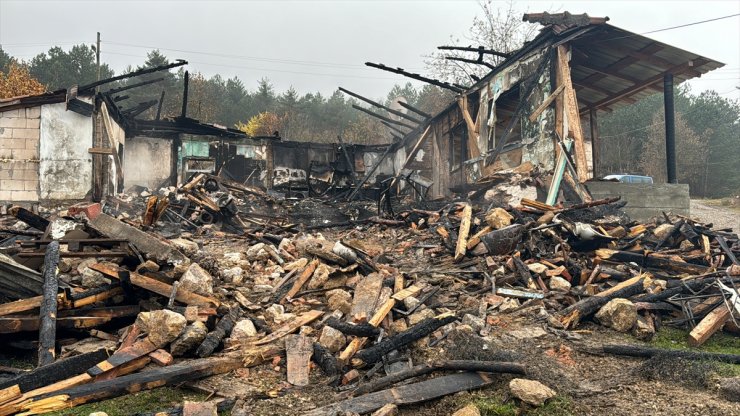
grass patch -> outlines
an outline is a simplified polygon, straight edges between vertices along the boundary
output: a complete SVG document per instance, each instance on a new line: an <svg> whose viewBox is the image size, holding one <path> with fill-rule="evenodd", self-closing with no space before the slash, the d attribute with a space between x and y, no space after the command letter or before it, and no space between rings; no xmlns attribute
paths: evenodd
<svg viewBox="0 0 740 416"><path fill-rule="evenodd" d="M487 398L481 398L474 401L474 405L479 409L482 416L517 416L518 410L516 406L512 403L504 404L499 398L493 397L489 397Z"/></svg>
<svg viewBox="0 0 740 416"><path fill-rule="evenodd" d="M651 343L652 346L665 349L673 349L699 351L729 354L740 354L740 343L736 337L720 332L715 333L702 345L698 347L693 347L688 344L688 332L684 330L667 327L662 327L656 334Z"/></svg>
<svg viewBox="0 0 740 416"><path fill-rule="evenodd" d="M144 412L155 412L181 405L185 399L195 401L203 401L207 395L170 387L163 387L156 389L119 397L103 401L81 405L70 409L66 409L46 414L50 416L87 416L93 412L104 412L111 416L126 416Z"/></svg>
<svg viewBox="0 0 740 416"><path fill-rule="evenodd" d="M675 350L687 350L729 354L740 354L740 344L737 337L719 332L715 333L702 345L698 347L693 347L688 344L688 331L669 327L663 327L656 334L651 343L651 346L664 349ZM716 373L721 376L726 377L740 376L740 365L725 363L716 363Z"/></svg>
<svg viewBox="0 0 740 416"><path fill-rule="evenodd" d="M542 416L570 416L574 415L573 402L568 398L564 396L556 396L541 407L535 409L527 413L527 415Z"/></svg>

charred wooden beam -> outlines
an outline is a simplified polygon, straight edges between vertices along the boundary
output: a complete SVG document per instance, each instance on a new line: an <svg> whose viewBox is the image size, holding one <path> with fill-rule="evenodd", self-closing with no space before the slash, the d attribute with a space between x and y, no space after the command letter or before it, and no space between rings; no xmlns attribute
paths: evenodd
<svg viewBox="0 0 740 416"><path fill-rule="evenodd" d="M166 78L161 77L155 79L144 81L137 83L132 84L117 88L111 89L103 93L111 95L135 88L163 81Z"/></svg>
<svg viewBox="0 0 740 416"><path fill-rule="evenodd" d="M43 301L40 306L40 322L39 335L38 366L41 367L53 363L55 358L57 302L58 288L57 266L60 258L59 247L59 242L55 241L47 245L43 275L44 279L43 292Z"/></svg>
<svg viewBox="0 0 740 416"><path fill-rule="evenodd" d="M616 286L595 296L586 298L558 312L555 318L558 321L566 328L573 328L580 320L594 313L611 300L617 298L628 298L637 294L644 292L644 285L645 277L641 275L620 283Z"/></svg>
<svg viewBox="0 0 740 416"><path fill-rule="evenodd" d="M334 317L332 317L325 321L325 325L335 329L347 335L366 337L374 337L380 335L380 329L368 323L353 324L347 322L343 322Z"/></svg>
<svg viewBox="0 0 740 416"><path fill-rule="evenodd" d="M157 104L158 100L151 100L144 102L140 103L133 107L122 111L122 115L129 117L135 117Z"/></svg>
<svg viewBox="0 0 740 416"><path fill-rule="evenodd" d="M496 68L495 66L479 59L477 60L458 57L448 56L445 57L446 60L456 61L473 64L482 65L487 67L492 70Z"/></svg>
<svg viewBox="0 0 740 416"><path fill-rule="evenodd" d="M43 367L40 367L32 371L22 374L0 383L0 389L5 389L11 386L17 385L23 393L29 391L45 386L50 385L58 381L66 379L86 371L91 367L107 358L112 351L106 348L100 348L100 349L64 359L59 360Z"/></svg>
<svg viewBox="0 0 740 416"><path fill-rule="evenodd" d="M206 338L205 338L197 349L196 354L202 358L206 357L212 354L221 343L223 339L230 335L240 315L240 311L238 307L231 307L228 312L216 325L215 329L207 334Z"/></svg>
<svg viewBox="0 0 740 416"><path fill-rule="evenodd" d="M213 375L226 373L242 366L242 361L240 357L218 357L220 358L198 359L167 367L159 368L144 372L126 375L112 379L73 387L42 395L26 401L20 405L20 410L32 413L45 412L62 409L77 405L119 396L162 386L176 384Z"/></svg>
<svg viewBox="0 0 740 416"><path fill-rule="evenodd" d="M385 121L382 121L381 119L381 123L390 129L402 135L403 136L404 136L408 133L400 129Z"/></svg>
<svg viewBox="0 0 740 416"><path fill-rule="evenodd" d="M342 92L346 94L379 108L383 109L394 115L401 117L418 124L422 122L422 120L419 120L404 113L381 104L355 93L341 87L337 88Z"/></svg>
<svg viewBox="0 0 740 416"><path fill-rule="evenodd" d="M391 118L381 115L369 110L355 104L353 104L352 107L357 110L361 111L369 115L389 123L397 125L411 129L415 129L416 127L400 121L391 119Z"/></svg>
<svg viewBox="0 0 740 416"><path fill-rule="evenodd" d="M690 360L709 361L707 360L724 362L734 364L740 364L740 354L731 354L703 352L688 350L672 350L646 347L638 345L625 345L612 344L603 346L599 349L605 353L617 355L647 358L659 355Z"/></svg>
<svg viewBox="0 0 740 416"><path fill-rule="evenodd" d="M79 93L82 93L83 91L90 90L98 86L106 84L120 80L134 77L150 73L168 70L173 68L182 66L187 64L187 61L183 60L177 60L176 62L150 68L147 68L113 77L97 81L90 84L84 85L78 88Z"/></svg>
<svg viewBox="0 0 740 416"><path fill-rule="evenodd" d="M326 376L333 377L337 376L340 372L340 367L338 362L334 356L325 348L318 343L313 343L313 352L312 359Z"/></svg>
<svg viewBox="0 0 740 416"><path fill-rule="evenodd" d="M456 320L455 316L451 314L443 314L436 317L425 319L407 330L385 339L378 343L357 353L352 361L353 366L360 367L380 361L384 355L392 351L403 347L430 334L439 328Z"/></svg>
<svg viewBox="0 0 740 416"><path fill-rule="evenodd" d="M408 369L394 373L361 386L352 392L353 396L359 396L377 391L397 383L401 381L439 371L465 371L495 373L525 374L525 368L522 364L510 362L485 361L465 360L452 360L450 361L441 361L418 365Z"/></svg>
<svg viewBox="0 0 740 416"><path fill-rule="evenodd" d="M397 101L398 104L407 109L427 119L432 117L432 115L421 110L405 102L401 101Z"/></svg>
<svg viewBox="0 0 740 416"><path fill-rule="evenodd" d="M470 52L476 52L480 54L488 54L504 58L508 58L511 54L489 49L487 49L482 46L477 47L473 47L469 46L467 47L453 46L438 46L437 49L440 50L456 50Z"/></svg>
<svg viewBox="0 0 740 416"><path fill-rule="evenodd" d="M366 62L365 65L371 67L402 75L414 79L424 82L459 93L465 92L465 89L453 85L449 83L425 77L418 74L412 73L406 71L401 68L391 68L386 66L382 64L377 64L370 62Z"/></svg>
<svg viewBox="0 0 740 416"><path fill-rule="evenodd" d="M166 92L167 91L163 89L161 93L160 98L158 102L158 106L156 115L155 120L159 121L161 117L161 114L164 102Z"/></svg>
<svg viewBox="0 0 740 416"><path fill-rule="evenodd" d="M599 258L607 260L623 262L633 262L643 267L660 269L673 271L679 273L702 274L711 271L709 267L701 265L676 261L665 258L653 256L648 253L644 254L626 251L622 251L607 249L597 249L596 254Z"/></svg>
<svg viewBox="0 0 740 416"><path fill-rule="evenodd" d="M41 231L46 231L46 229L50 223L48 220L22 207L14 206L9 209L8 213L18 219L24 222L30 226L37 229Z"/></svg>

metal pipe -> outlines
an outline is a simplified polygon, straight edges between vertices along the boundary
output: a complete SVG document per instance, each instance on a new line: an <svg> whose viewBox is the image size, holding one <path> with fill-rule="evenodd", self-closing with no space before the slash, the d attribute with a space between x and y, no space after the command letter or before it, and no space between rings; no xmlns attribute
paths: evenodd
<svg viewBox="0 0 740 416"><path fill-rule="evenodd" d="M674 105L673 82L673 75L667 72L664 76L664 106L665 116L666 146L667 183L677 183L677 179L676 174L677 170L676 155L675 128L675 112Z"/></svg>

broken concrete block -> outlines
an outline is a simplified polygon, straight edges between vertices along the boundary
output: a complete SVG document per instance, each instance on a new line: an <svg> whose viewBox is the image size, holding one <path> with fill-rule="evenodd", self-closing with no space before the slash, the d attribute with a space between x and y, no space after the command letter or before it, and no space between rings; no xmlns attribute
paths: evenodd
<svg viewBox="0 0 740 416"><path fill-rule="evenodd" d="M297 269L299 270L305 267L308 263L308 259L304 258L301 258L289 263L288 263L283 266L284 271L291 271Z"/></svg>
<svg viewBox="0 0 740 416"><path fill-rule="evenodd" d="M481 415L480 411L475 405L471 404L468 405L456 411L452 416L479 416Z"/></svg>
<svg viewBox="0 0 740 416"><path fill-rule="evenodd" d="M257 336L258 332L253 322L250 319L246 318L237 322L232 331L231 336L232 338L241 339Z"/></svg>
<svg viewBox="0 0 740 416"><path fill-rule="evenodd" d="M81 282L82 286L86 289L90 289L95 288L106 285L111 283L111 280L107 278L101 273L96 271L86 267L81 276Z"/></svg>
<svg viewBox="0 0 740 416"><path fill-rule="evenodd" d="M329 279L329 275L337 270L323 263L319 263L310 280L308 284L308 289L317 289L322 287Z"/></svg>
<svg viewBox="0 0 740 416"><path fill-rule="evenodd" d="M477 333L481 331L485 326L485 320L477 316L470 314L466 314L463 316L462 323L464 325L468 325Z"/></svg>
<svg viewBox="0 0 740 416"><path fill-rule="evenodd" d="M611 300L598 311L595 316L596 320L603 325L610 327L620 332L625 332L630 331L637 321L637 313L636 306L630 301L626 299L617 298Z"/></svg>
<svg viewBox="0 0 740 416"><path fill-rule="evenodd" d="M172 355L177 357L182 356L199 345L205 338L208 332L208 330L204 323L200 321L196 321L186 327L180 336L170 344L170 352Z"/></svg>
<svg viewBox="0 0 740 416"><path fill-rule="evenodd" d="M141 312L137 318L136 323L143 332L147 333L147 339L160 349L173 341L182 333L187 323L186 318L181 314L168 310L157 310L150 312Z"/></svg>
<svg viewBox="0 0 740 416"><path fill-rule="evenodd" d="M213 294L213 278L206 270L196 263L191 263L190 265L180 279L180 288L199 294L207 296Z"/></svg>
<svg viewBox="0 0 740 416"><path fill-rule="evenodd" d="M324 326L321 332L319 339L319 343L333 353L340 351L346 344L346 338L343 333L329 326Z"/></svg>
<svg viewBox="0 0 740 416"><path fill-rule="evenodd" d="M177 238L175 239L169 240L176 248L186 255L191 256L195 254L199 251L199 247L197 243L193 241L187 239L181 238Z"/></svg>
<svg viewBox="0 0 740 416"><path fill-rule="evenodd" d="M486 223L491 227L495 229L499 229L507 226L511 224L513 218L504 208L497 207L488 212L485 217Z"/></svg>
<svg viewBox="0 0 740 416"><path fill-rule="evenodd" d="M90 226L101 234L111 238L127 239L140 252L148 258L152 259L159 262L168 262L174 264L181 264L188 261L186 257L179 251L171 245L164 242L134 227L124 223L106 214L102 213L89 222Z"/></svg>
<svg viewBox="0 0 740 416"><path fill-rule="evenodd" d="M221 271L221 276L226 282L230 282L236 285L241 285L243 282L243 276L244 270L240 267L236 267L228 268Z"/></svg>
<svg viewBox="0 0 740 416"><path fill-rule="evenodd" d="M549 285L550 290L556 290L569 291L571 288L571 284L565 279L559 276L554 276L550 278Z"/></svg>
<svg viewBox="0 0 740 416"><path fill-rule="evenodd" d="M509 388L513 396L521 400L526 403L536 406L541 406L548 400L556 396L556 392L538 381L525 379L515 378L509 382Z"/></svg>
<svg viewBox="0 0 740 416"><path fill-rule="evenodd" d="M183 407L182 416L217 416L218 414L217 407L215 402L194 402L185 400Z"/></svg>
<svg viewBox="0 0 740 416"><path fill-rule="evenodd" d="M327 292L328 304L329 310L334 311L340 311L344 314L348 314L351 310L351 305L352 295L346 291L341 289L335 289Z"/></svg>
<svg viewBox="0 0 740 416"><path fill-rule="evenodd" d="M429 318L433 318L436 314L430 309L423 309L425 310L418 311L412 314L408 318L410 326L413 326L425 319Z"/></svg>

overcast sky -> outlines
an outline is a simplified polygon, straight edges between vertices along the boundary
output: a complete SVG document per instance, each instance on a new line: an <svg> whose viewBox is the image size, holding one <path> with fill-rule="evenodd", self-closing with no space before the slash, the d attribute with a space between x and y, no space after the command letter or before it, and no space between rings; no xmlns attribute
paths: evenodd
<svg viewBox="0 0 740 416"><path fill-rule="evenodd" d="M101 31L103 60L120 74L126 66L142 63L148 50L158 48L169 57L189 60L190 71L200 71L209 76L218 73L225 77L238 76L252 90L259 79L267 76L281 91L292 85L300 92L318 91L328 95L339 85L371 97L383 97L393 84L407 81L403 77L363 66L364 61L378 62L424 73L423 55L433 52L436 46L449 43L450 35L462 36L480 10L477 1L381 1L377 0L293 1L66 1L0 0L0 45L11 54L26 60L56 44L66 48L79 43L94 43L96 31ZM560 11L610 17L610 24L638 33L740 13L740 1L622 1L523 1L516 4L522 12ZM694 92L712 88L727 97L740 98L740 16L648 35L655 39L725 63L725 67L692 82Z"/></svg>

